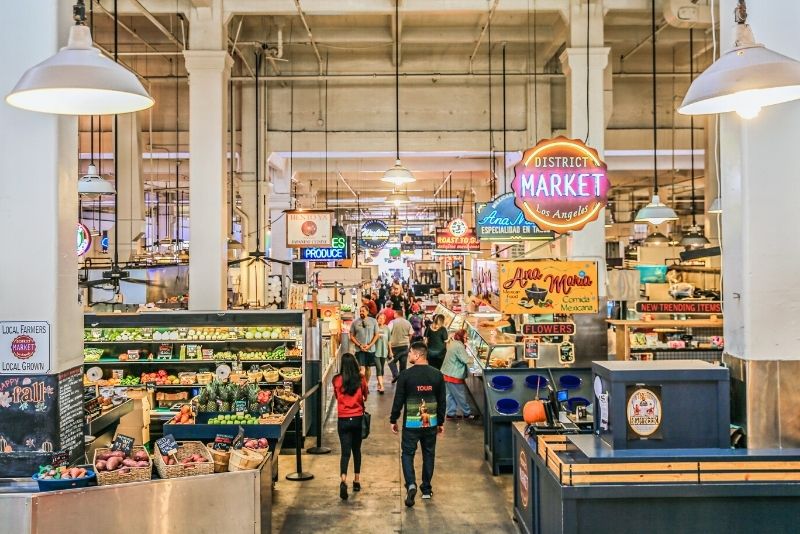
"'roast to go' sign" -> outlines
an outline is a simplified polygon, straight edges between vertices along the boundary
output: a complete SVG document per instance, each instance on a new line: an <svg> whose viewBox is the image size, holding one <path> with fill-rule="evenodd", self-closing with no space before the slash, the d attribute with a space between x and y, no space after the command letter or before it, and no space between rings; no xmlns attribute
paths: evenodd
<svg viewBox="0 0 800 534"><path fill-rule="evenodd" d="M525 261L508 261L500 262L500 307L502 312L512 314L593 314L598 312L598 271L597 262L586 261L527 260Z"/></svg>
<svg viewBox="0 0 800 534"><path fill-rule="evenodd" d="M596 220L606 204L610 185L606 171L606 164L601 161L597 152L580 141L561 137L544 140L525 152L520 163L516 165L512 186L515 196L515 203L522 211L526 219L544 230L551 230L562 234L570 231L582 229L587 223Z"/></svg>

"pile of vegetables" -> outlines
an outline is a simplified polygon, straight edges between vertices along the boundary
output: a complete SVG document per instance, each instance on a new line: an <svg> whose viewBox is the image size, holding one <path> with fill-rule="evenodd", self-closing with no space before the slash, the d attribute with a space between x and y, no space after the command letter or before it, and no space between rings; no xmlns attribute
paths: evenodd
<svg viewBox="0 0 800 534"><path fill-rule="evenodd" d="M255 438L245 438L244 447L255 450L263 450L268 449L269 445L268 440L265 438L253 439Z"/></svg>
<svg viewBox="0 0 800 534"><path fill-rule="evenodd" d="M121 470L122 473L127 473L132 468L141 468L150 466L148 453L143 450L139 450L133 451L132 456L128 456L122 451L108 451L98 454L96 460L95 467L98 472Z"/></svg>
<svg viewBox="0 0 800 534"><path fill-rule="evenodd" d="M37 476L38 479L47 480L81 479L87 476L87 471L85 468L75 467L70 468L65 466L59 467L54 467L50 465L40 467Z"/></svg>

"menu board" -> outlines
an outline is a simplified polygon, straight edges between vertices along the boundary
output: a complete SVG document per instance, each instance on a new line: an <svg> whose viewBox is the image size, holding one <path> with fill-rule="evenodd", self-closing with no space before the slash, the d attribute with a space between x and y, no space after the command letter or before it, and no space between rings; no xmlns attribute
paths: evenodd
<svg viewBox="0 0 800 534"><path fill-rule="evenodd" d="M68 451L71 461L83 453L84 440L83 393L84 393L81 367L77 367L58 374L58 397L60 450Z"/></svg>

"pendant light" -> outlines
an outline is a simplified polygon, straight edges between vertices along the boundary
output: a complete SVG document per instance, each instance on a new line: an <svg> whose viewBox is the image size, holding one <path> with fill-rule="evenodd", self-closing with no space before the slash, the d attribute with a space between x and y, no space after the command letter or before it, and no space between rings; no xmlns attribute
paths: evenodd
<svg viewBox="0 0 800 534"><path fill-rule="evenodd" d="M154 105L154 100L144 88L135 75L119 64L102 55L100 50L92 46L91 30L85 25L85 9L84 0L78 0L73 7L73 18L76 24L70 28L68 44L53 56L27 70L22 76L10 94L6 95L6 103L18 108L45 113L72 115L102 115L128 113L146 109Z"/></svg>
<svg viewBox="0 0 800 534"><path fill-rule="evenodd" d="M722 210L721 197L717 196L719 197L715 197L711 204L709 208L708 213L713 214L721 214Z"/></svg>
<svg viewBox="0 0 800 534"><path fill-rule="evenodd" d="M677 112L688 115L722 113L734 111L741 117L746 119L755 118L763 107L800 99L800 62L771 50L756 42L752 31L747 22L746 0L739 0L734 17L736 22L734 47L723 54L692 83ZM771 9L764 4L763 9Z"/></svg>
<svg viewBox="0 0 800 534"><path fill-rule="evenodd" d="M409 196L404 192L394 191L387 197L386 202L393 204L395 206L397 206L411 203Z"/></svg>
<svg viewBox="0 0 800 534"><path fill-rule="evenodd" d="M690 116L690 125L691 171L691 206L692 224L689 229L682 237L679 242L680 246L689 249L697 249L702 248L710 243L705 236L701 227L697 223L696 216L695 177L694 150L694 116ZM693 55L694 51L693 44L693 30L690 28L689 56L690 54L690 81L693 77Z"/></svg>
<svg viewBox="0 0 800 534"><path fill-rule="evenodd" d="M653 105L653 152L654 174L654 190L651 202L637 213L635 220L637 222L646 222L655 225L668 221L677 220L678 217L675 211L661 202L658 192L657 145L657 108L656 67L656 29L655 0L651 0L651 28L652 50L652 83Z"/></svg>
<svg viewBox="0 0 800 534"><path fill-rule="evenodd" d="M666 246L670 244L670 239L665 235L657 231L654 232L645 237L644 244L648 246Z"/></svg>
<svg viewBox="0 0 800 534"><path fill-rule="evenodd" d="M395 0L395 93L396 135L396 160L394 166L386 171L382 177L382 181L391 183L397 186L404 184L415 182L416 180L411 171L404 167L400 159L399 134L399 0Z"/></svg>
<svg viewBox="0 0 800 534"><path fill-rule="evenodd" d="M86 174L79 178L77 186L79 195L85 196L109 194L115 194L115 189L114 184L106 180L99 175L94 160L94 116L90 116L90 161Z"/></svg>

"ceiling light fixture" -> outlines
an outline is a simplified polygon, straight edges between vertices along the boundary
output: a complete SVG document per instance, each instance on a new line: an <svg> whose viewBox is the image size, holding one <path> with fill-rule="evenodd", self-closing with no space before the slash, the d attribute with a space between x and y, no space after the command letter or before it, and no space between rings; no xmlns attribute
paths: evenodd
<svg viewBox="0 0 800 534"><path fill-rule="evenodd" d="M655 231L647 236L644 241L644 244L650 246L666 246L670 244L670 239L665 235L657 231Z"/></svg>
<svg viewBox="0 0 800 534"><path fill-rule="evenodd" d="M73 18L76 24L70 28L68 44L54 55L26 71L6 98L8 104L15 107L38 112L68 115L107 115L133 112L150 108L155 102L144 88L135 75L121 65L102 55L99 49L93 47L90 29L85 24L85 9L84 0L78 0L73 7Z"/></svg>
<svg viewBox="0 0 800 534"><path fill-rule="evenodd" d="M605 227L608 228L612 227L615 223L612 210L607 208L605 216Z"/></svg>
<svg viewBox="0 0 800 534"><path fill-rule="evenodd" d="M412 203L409 197L406 193L394 191L386 198L386 202L393 204L395 206L397 206Z"/></svg>
<svg viewBox="0 0 800 534"><path fill-rule="evenodd" d="M78 180L78 193L81 195L102 195L115 194L115 189L114 184L100 176L94 163L90 163L87 170L87 173Z"/></svg>
<svg viewBox="0 0 800 534"><path fill-rule="evenodd" d="M740 0L734 11L736 25L734 47L723 54L692 83L677 112L688 115L722 113L734 111L744 119L755 118L763 107L800 99L800 62L771 50L756 42L751 28L747 23L746 1Z"/></svg>
<svg viewBox="0 0 800 534"><path fill-rule="evenodd" d="M653 105L653 152L654 174L654 191L652 199L650 203L638 212L635 218L635 222L646 222L655 225L668 221L677 220L678 216L674 210L662 203L658 194L657 140L657 112L656 65L656 43L655 0L651 0L651 28L652 50L652 83Z"/></svg>
<svg viewBox="0 0 800 534"><path fill-rule="evenodd" d="M710 206L708 212L710 214L721 214L722 210L721 197L717 196L719 197L715 197Z"/></svg>
<svg viewBox="0 0 800 534"><path fill-rule="evenodd" d="M399 132L399 33L399 0L395 0L395 98L396 132L396 160L394 166L386 171L381 180L387 182L394 184L395 186L414 182L417 181L409 169L403 166L400 157Z"/></svg>
<svg viewBox="0 0 800 534"><path fill-rule="evenodd" d="M697 223L696 216L695 177L694 150L694 116L690 116L690 132L691 164L690 170L691 182L691 206L692 224L688 231L680 238L679 245L687 249L698 249L702 248L711 243L705 236L701 227ZM693 40L693 29L690 28L689 34L690 40L689 45L690 67L690 80L693 80L694 55Z"/></svg>

